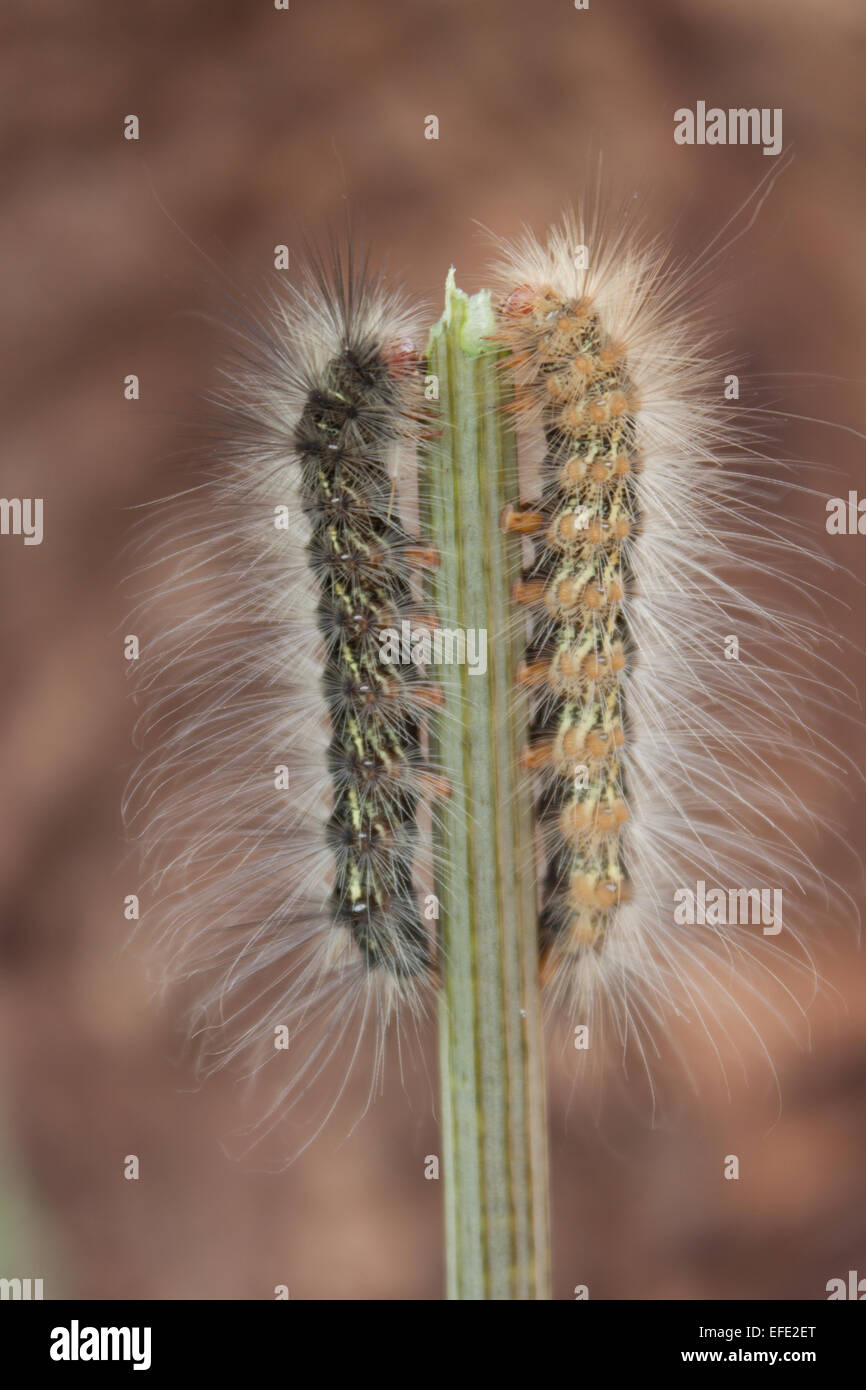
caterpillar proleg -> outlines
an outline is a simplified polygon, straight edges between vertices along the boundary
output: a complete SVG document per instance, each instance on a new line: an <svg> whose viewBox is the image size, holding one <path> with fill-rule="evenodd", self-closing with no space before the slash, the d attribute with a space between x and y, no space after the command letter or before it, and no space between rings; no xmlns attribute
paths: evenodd
<svg viewBox="0 0 866 1390"><path fill-rule="evenodd" d="M302 1086L343 1042L354 1051L359 1027L376 1029L376 1072L380 1071L385 1024L395 1015L420 1011L433 953L414 884L418 808L431 780L422 751L423 718L435 690L414 665L386 660L380 649L380 630L422 620L414 595L416 571L428 558L401 521L398 477L414 450L422 419L416 318L350 248L329 266L314 261L296 288L275 298L265 322L241 329L242 351L221 404L220 443L206 479L188 494L165 502L166 521L157 550L148 524L145 572L157 575L144 618L149 628L140 665L141 733L146 749L127 808L154 868L143 894L168 952L168 977L193 976L197 1029L205 1058L214 1065L243 1051L258 1065L274 1056L275 1030L292 1036L290 1090ZM316 1019L328 1021L304 1053L295 1048L295 1033Z"/></svg>

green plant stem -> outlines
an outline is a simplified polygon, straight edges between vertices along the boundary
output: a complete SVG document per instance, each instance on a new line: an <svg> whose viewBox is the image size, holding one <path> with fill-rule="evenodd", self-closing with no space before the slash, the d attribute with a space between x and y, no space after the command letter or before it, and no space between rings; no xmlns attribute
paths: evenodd
<svg viewBox="0 0 866 1390"><path fill-rule="evenodd" d="M538 981L535 872L530 794L517 761L528 731L525 705L516 694L515 675L524 640L511 608L511 585L520 568L520 540L502 533L500 521L504 505L518 496L515 445L503 411L504 389L492 310L487 292L469 298L455 287L453 269L447 281L445 313L430 335L428 372L438 379L440 432L428 448L422 469L421 498L424 520L440 552L440 566L428 585L442 629L484 632L487 639L487 670L472 672L468 664L446 663L437 668L445 703L433 732L433 753L451 791L442 804L436 830L441 975L440 1054L448 1298L457 1299L545 1299L550 1296L545 1095Z"/></svg>

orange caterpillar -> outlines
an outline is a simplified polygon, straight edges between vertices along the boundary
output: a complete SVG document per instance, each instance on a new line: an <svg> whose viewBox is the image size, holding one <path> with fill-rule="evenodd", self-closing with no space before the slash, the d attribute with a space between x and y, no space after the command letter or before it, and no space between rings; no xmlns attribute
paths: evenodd
<svg viewBox="0 0 866 1390"><path fill-rule="evenodd" d="M515 596L531 610L532 631L521 679L537 691L527 762L544 777L536 811L547 849L545 906L541 922L541 945L568 952L600 942L616 906L629 896L620 832L628 816L621 755L626 739L622 676L628 664L629 636L627 594L630 582L629 546L639 515L633 390L623 349L609 338L590 300L519 285L504 301L501 332L516 362L534 362L546 443L541 496L530 513L510 512L505 525L536 537L534 562Z"/></svg>
<svg viewBox="0 0 866 1390"><path fill-rule="evenodd" d="M541 864L539 913L543 976L577 1022L607 1021L622 1047L636 1039L645 1061L672 1012L693 1020L709 1039L724 1009L764 1048L760 1019L785 961L814 981L812 962L800 939L819 911L850 919L857 911L845 889L828 877L817 846L841 838L822 808L822 795L837 796L845 756L826 732L829 710L841 711L838 664L826 656L826 596L818 575L829 567L812 532L791 520L786 481L792 465L772 463L760 454L755 416L724 402L724 372L693 312L701 263L689 274L674 273L659 242L636 239L627 220L566 218L542 243L529 234L505 245L494 269L498 330L513 391L523 501L508 506L502 524L524 537L525 571L514 592L529 647L519 678L532 703L531 735L523 760L533 780ZM767 930L751 921L689 921L688 906L710 887L726 896L772 887L785 911ZM808 784L793 787L785 758L808 770Z"/></svg>

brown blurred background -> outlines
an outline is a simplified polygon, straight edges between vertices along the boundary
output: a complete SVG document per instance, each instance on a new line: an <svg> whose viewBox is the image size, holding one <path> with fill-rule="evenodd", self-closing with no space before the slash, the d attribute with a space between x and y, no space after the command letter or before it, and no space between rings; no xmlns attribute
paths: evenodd
<svg viewBox="0 0 866 1390"><path fill-rule="evenodd" d="M230 293L255 292L273 272L273 245L315 239L342 220L343 199L414 295L437 305L449 262L467 288L478 286L488 249L475 221L504 234L553 220L603 154L605 182L616 195L638 193L651 224L693 257L750 194L772 161L755 148L682 148L673 143L673 109L696 103L784 108L784 147L795 154L753 227L717 268L731 351L745 386L775 408L865 429L864 11L856 0L593 0L585 13L566 0L295 0L281 13L267 0L142 0L123 5L71 0L13 0L0 20L3 199L0 234L3 316L2 494L45 498L43 545L0 538L0 768L0 1276L44 1274L47 1297L269 1298L281 1282L298 1298L438 1299L442 1283L438 1184L423 1181L424 1155L438 1151L430 1080L417 1072L391 1086L349 1138L338 1124L286 1172L268 1171L275 1150L234 1159L222 1147L239 1124L238 1086L227 1075L197 1089L178 1045L175 1019L152 1002L140 959L126 949L122 901L136 881L120 832L119 803L133 753L121 639L125 606L121 551L138 505L183 483L188 429L226 347L217 320ZM592 1298L822 1297L827 1279L866 1265L866 969L851 931L819 962L836 994L813 1010L811 1051L772 1035L784 1102L766 1079L746 1085L734 1065L727 1086L708 1062L699 1087L653 1129L624 1086L600 1123L572 1086L568 1054L552 1056L551 1107L556 1297L588 1283ZM823 491L844 493L861 479L862 441L852 432L775 417L772 447L832 465L835 481L808 479ZM834 558L864 573L864 539L837 539ZM790 505L823 541L822 502L804 497ZM851 606L847 636L862 632L862 590L840 580ZM862 846L862 795L842 811ZM123 401L123 377L139 374L142 400ZM727 1153L740 1155L740 1182L720 1178ZM140 141L121 138L126 114L140 116ZM123 1159L140 1156L141 1181L124 1181ZM439 116L439 142L424 140L425 115Z"/></svg>

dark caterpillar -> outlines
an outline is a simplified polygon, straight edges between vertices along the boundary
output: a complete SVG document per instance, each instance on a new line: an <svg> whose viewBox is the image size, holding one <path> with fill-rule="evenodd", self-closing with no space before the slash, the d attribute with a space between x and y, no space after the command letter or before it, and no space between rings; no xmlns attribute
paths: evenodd
<svg viewBox="0 0 866 1390"><path fill-rule="evenodd" d="M242 325L217 428L218 451L200 484L166 500L161 535L149 524L142 548L157 581L141 615L143 658L136 674L144 708L139 730L146 747L128 800L127 821L140 834L153 871L139 889L164 947L166 979L193 981L196 1035L208 1067L243 1053L253 1071L277 1057L287 1095L302 1090L340 1048L372 1027L377 1074L387 1026L397 1013L420 1010L434 950L413 877L419 807L433 783L421 752L424 715L437 693L417 667L383 659L382 631L423 618L413 600L413 573L431 558L400 519L394 479L411 461L424 423L417 322L349 249L327 266L313 264L294 289L281 287L267 318ZM285 1054L274 1048L278 1036L290 1039Z"/></svg>
<svg viewBox="0 0 866 1390"><path fill-rule="evenodd" d="M372 335L348 335L339 352L326 363L319 382L310 392L297 427L295 443L301 466L301 495L312 533L306 550L321 593L317 618L327 651L322 685L332 728L328 760L335 792L326 834L337 864L332 903L336 922L347 927L369 967L381 966L397 977L423 972L431 956L411 882L421 755L417 668L382 659L380 633L396 627L412 608L410 577L411 541L395 514L396 499L387 466L389 452L403 431L407 374L405 357L390 355Z"/></svg>

